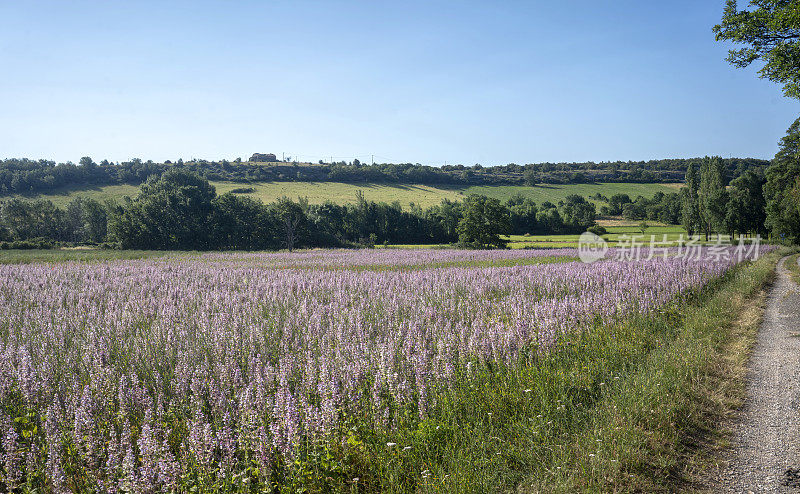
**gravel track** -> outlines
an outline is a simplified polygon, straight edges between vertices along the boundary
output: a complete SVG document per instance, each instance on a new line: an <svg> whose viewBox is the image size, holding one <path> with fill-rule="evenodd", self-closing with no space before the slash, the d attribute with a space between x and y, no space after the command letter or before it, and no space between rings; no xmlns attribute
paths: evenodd
<svg viewBox="0 0 800 494"><path fill-rule="evenodd" d="M768 294L764 316L750 360L747 379L747 396L739 418L731 433L731 447L726 460L727 465L719 473L719 485L713 492L740 493L800 493L800 287L791 280L789 272L784 266L785 258L778 263L776 280Z"/></svg>

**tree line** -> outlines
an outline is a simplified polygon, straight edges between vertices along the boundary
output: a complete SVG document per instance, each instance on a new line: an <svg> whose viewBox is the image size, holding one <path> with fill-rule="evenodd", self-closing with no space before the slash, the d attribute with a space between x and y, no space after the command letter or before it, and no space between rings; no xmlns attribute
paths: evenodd
<svg viewBox="0 0 800 494"><path fill-rule="evenodd" d="M753 229L763 221L763 228L776 241L800 244L800 118L790 126L771 165L764 170L763 178L758 172L741 179L745 182L733 182L729 190L719 189L719 163L710 163L693 171L692 180L687 176L687 186L685 192L684 225L704 233L714 229ZM727 61L737 68L745 68L756 62L764 63L757 72L759 77L781 84L785 96L800 100L800 2L793 0L751 0L741 11L736 0L726 0L721 22L713 28L717 40L737 43L745 46L729 50ZM738 219L729 217L733 210L745 211ZM741 219L745 223L736 225ZM761 188L754 182L762 183Z"/></svg>
<svg viewBox="0 0 800 494"><path fill-rule="evenodd" d="M392 204L368 201L360 193L353 204L339 205L329 201L315 206L302 199L296 201L285 197L268 204L230 193L217 195L214 187L205 179L185 170L171 169L158 176L154 176L143 183L138 197L120 202L109 201L103 204L91 199L76 197L63 210L47 200L7 199L0 208L0 247L39 247L53 243L106 244L128 249L183 250L266 250L323 247L371 246L377 244L454 244L476 248L504 247L506 242L501 235L533 233L549 234L580 233L595 224L595 206L584 198L573 194L557 204L546 202L539 205L519 194L505 201L472 194L461 201L443 200L440 204L423 209L416 204L405 210L398 202Z"/></svg>
<svg viewBox="0 0 800 494"><path fill-rule="evenodd" d="M7 159L0 161L0 196L52 193L61 189L123 184L140 185L149 177L173 169L188 171L212 181L231 181L243 183L278 181L331 181L351 183L405 183L447 186L496 185L523 185L613 182L682 182L689 165L700 163L700 159L674 159L631 162L510 164L492 167L455 165L435 167L409 163L401 164L365 164L358 161L326 163L244 162L240 159L212 161L202 160L157 163L138 159L116 163L105 160L97 163L89 157L82 157L78 163L57 163L47 160ZM731 158L724 160L726 179L731 180L739 176L747 169L764 168L769 164L764 160Z"/></svg>

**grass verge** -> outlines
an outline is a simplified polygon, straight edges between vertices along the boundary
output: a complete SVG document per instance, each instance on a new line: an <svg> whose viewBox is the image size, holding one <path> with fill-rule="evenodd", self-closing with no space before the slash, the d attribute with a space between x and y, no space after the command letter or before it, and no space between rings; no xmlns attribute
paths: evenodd
<svg viewBox="0 0 800 494"><path fill-rule="evenodd" d="M788 257L785 262L785 266L790 272L792 278L796 283L800 284L800 264L798 264L798 260L800 260L800 254L795 254Z"/></svg>
<svg viewBox="0 0 800 494"><path fill-rule="evenodd" d="M585 432L577 435L565 458L564 473L549 480L538 478L531 479L532 490L587 491L652 491L701 490L716 449L724 444L724 426L743 399L746 364L763 312L764 289L774 275L774 268L782 253L772 253L752 264L735 269L692 304L685 307L674 339L651 353L637 370L603 398Z"/></svg>

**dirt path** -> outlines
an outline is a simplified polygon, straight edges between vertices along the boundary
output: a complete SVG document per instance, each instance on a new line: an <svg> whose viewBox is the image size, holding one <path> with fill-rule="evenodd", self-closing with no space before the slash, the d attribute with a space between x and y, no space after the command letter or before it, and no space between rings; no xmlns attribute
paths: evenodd
<svg viewBox="0 0 800 494"><path fill-rule="evenodd" d="M764 317L749 364L747 384L747 396L740 418L731 435L731 450L727 459L728 466L721 471L718 491L731 493L788 492L800 492L800 287L792 281L782 259L778 264L776 280L768 295Z"/></svg>

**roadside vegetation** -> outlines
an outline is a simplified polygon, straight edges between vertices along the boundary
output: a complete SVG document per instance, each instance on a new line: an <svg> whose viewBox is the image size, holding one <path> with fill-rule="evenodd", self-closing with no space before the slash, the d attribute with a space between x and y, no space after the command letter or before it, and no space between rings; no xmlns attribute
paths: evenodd
<svg viewBox="0 0 800 494"><path fill-rule="evenodd" d="M791 256L786 259L785 264L786 268L790 271L792 278L796 283L800 284L800 264L798 264L798 260L800 260L800 254L796 254Z"/></svg>

